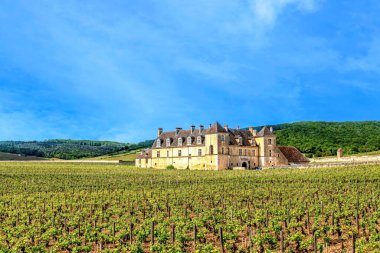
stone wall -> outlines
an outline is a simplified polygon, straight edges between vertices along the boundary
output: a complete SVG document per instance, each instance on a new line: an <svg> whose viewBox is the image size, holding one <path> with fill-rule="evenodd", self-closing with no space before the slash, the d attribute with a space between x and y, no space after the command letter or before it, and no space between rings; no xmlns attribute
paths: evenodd
<svg viewBox="0 0 380 253"><path fill-rule="evenodd" d="M354 166L359 165L374 165L379 164L380 166L380 160L373 160L371 161L362 161L344 162L324 163L323 163L301 164L297 165L280 166L270 167L270 168L297 168L301 169L314 168L319 168L338 167ZM269 167L263 167L265 168L269 168Z"/></svg>
<svg viewBox="0 0 380 253"><path fill-rule="evenodd" d="M380 161L380 155L373 155L369 156L350 156L342 157L338 159L337 157L315 158L310 158L310 162L313 163L342 163L359 162L376 161Z"/></svg>

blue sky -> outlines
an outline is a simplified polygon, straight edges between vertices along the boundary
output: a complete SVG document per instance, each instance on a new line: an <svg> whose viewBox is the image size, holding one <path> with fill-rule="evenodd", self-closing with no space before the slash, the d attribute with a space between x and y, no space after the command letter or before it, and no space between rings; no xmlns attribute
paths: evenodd
<svg viewBox="0 0 380 253"><path fill-rule="evenodd" d="M191 0L100 1L42 0L30 1L2 0L0 4L0 140L39 140L55 138L96 139L135 142L155 137L157 126L169 130L179 126L187 129L191 124L207 124L217 121L232 126L267 125L287 122L317 120L331 121L380 120L380 32L380 1L274 0Z"/></svg>

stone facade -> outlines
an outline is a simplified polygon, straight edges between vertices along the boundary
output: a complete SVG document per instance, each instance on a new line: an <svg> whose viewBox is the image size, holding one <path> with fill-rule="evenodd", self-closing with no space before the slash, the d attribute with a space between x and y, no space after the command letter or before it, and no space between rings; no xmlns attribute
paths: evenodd
<svg viewBox="0 0 380 253"><path fill-rule="evenodd" d="M248 129L230 129L227 125L223 127L217 122L208 128L191 126L190 130L183 130L179 128L171 132L165 132L159 127L156 139L151 149L145 150L138 156L135 162L136 167L145 168L165 168L170 165L178 169L224 170L230 168L238 168L251 169L257 167L282 166L290 164L287 157L276 145L276 138L271 127L263 127L258 133L252 126Z"/></svg>

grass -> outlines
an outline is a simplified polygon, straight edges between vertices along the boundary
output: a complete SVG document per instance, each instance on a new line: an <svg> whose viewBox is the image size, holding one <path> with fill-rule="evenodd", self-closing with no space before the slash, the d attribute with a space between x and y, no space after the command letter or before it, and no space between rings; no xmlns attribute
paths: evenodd
<svg viewBox="0 0 380 253"><path fill-rule="evenodd" d="M126 153L120 153L107 155L91 158L85 158L83 159L90 160L108 160L115 161L113 160L131 161L135 161L136 158L140 151L138 150L136 151L134 151Z"/></svg>
<svg viewBox="0 0 380 253"><path fill-rule="evenodd" d="M376 155L380 155L380 150L376 151L368 152L364 153L360 153L351 155L349 156L367 156Z"/></svg>

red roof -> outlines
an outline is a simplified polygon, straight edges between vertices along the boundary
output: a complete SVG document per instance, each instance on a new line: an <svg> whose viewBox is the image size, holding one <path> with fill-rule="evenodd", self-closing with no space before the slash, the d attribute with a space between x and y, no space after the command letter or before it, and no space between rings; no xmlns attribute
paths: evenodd
<svg viewBox="0 0 380 253"><path fill-rule="evenodd" d="M151 158L152 156L152 150L150 149L146 149L142 151L141 154L140 154L136 157L140 159L147 158Z"/></svg>
<svg viewBox="0 0 380 253"><path fill-rule="evenodd" d="M303 155L297 148L289 146L278 146L279 149L287 159L289 163L306 163L311 161Z"/></svg>

